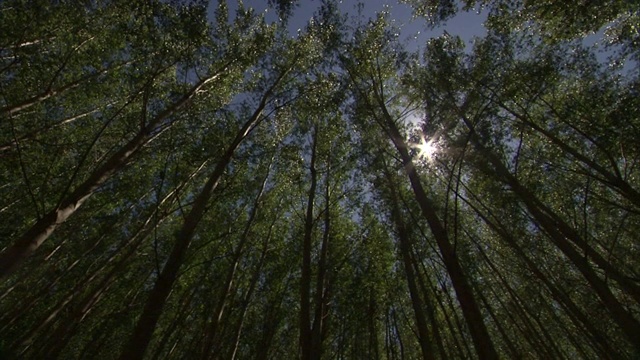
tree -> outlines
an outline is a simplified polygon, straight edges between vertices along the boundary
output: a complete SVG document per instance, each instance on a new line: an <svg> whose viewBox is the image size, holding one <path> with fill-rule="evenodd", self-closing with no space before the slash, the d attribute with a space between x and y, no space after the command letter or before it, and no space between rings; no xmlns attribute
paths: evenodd
<svg viewBox="0 0 640 360"><path fill-rule="evenodd" d="M59 225L67 220L92 194L112 176L123 168L140 149L158 136L172 125L172 116L193 98L197 93L205 90L205 86L218 78L226 72L228 67L236 59L224 59L222 65L214 64L209 75L200 79L186 91L160 110L148 112L150 86L154 83L155 79L178 61L167 55L168 65L154 64L153 69L160 69L159 72L141 76L141 82L145 86L136 90L135 98L128 100L127 105L139 95L144 92L138 130L134 128L127 142L108 156L101 156L104 160L97 163L84 181L71 190L82 167L94 144L103 138L107 126L113 121L117 120L118 112L99 130L96 137L85 154L81 156L74 173L70 177L66 188L61 188L60 199L52 210L43 209L44 213L37 216L38 220L9 247L0 254L0 274L4 277L15 269L17 265L33 253L53 232ZM35 100L28 99L17 105L10 106L3 113L11 118L15 113L35 104L79 85L78 80L57 90L47 90L45 94L37 95ZM33 180L27 174L17 142L19 160L27 187ZM29 188L34 204L38 206L36 197ZM67 64L63 63L58 71L63 71ZM170 23L171 19L160 19ZM16 133L15 127L11 132ZM189 16L190 12L182 16ZM100 71L95 75L101 75Z"/></svg>
<svg viewBox="0 0 640 360"><path fill-rule="evenodd" d="M398 152L423 215L428 223L452 282L472 336L476 350L479 356L485 358L497 358L491 339L484 324L480 310L457 257L446 230L435 210L434 201L427 197L405 141L396 124L396 120L391 114L387 106L388 100L385 95L386 79L392 59L376 58L371 58L358 59L357 56L365 50L370 52L372 46L379 55L385 50L384 23L380 17L377 22L373 23L369 32L364 33L360 43L356 43L353 53L354 59L346 59L345 66L353 83L356 98L363 102L372 119L388 137ZM355 66L361 62L361 66Z"/></svg>
<svg viewBox="0 0 640 360"><path fill-rule="evenodd" d="M369 18L364 7L350 18L338 1L322 0L312 18L295 34L288 29L301 9L298 1L269 1L279 18L271 23L272 12L223 1L88 2L78 3L9 0L0 5L0 274L0 357L34 359L48 358L351 359L549 358L632 359L639 355L640 267L636 255L640 202L638 129L637 16L633 2L614 1L581 8L555 1L405 1L434 28L459 12L482 6L487 14L487 35L467 47L449 32L431 38L416 53L400 42L388 10ZM595 30L607 38L607 58L583 40Z"/></svg>

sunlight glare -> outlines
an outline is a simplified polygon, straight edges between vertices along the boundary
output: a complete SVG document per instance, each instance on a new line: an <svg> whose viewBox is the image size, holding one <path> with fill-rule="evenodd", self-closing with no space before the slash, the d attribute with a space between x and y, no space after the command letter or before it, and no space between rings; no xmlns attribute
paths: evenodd
<svg viewBox="0 0 640 360"><path fill-rule="evenodd" d="M427 141L426 139L422 138L420 144L417 144L416 148L418 149L420 157L425 158L429 160L432 160L434 156L438 149L437 145L431 140Z"/></svg>

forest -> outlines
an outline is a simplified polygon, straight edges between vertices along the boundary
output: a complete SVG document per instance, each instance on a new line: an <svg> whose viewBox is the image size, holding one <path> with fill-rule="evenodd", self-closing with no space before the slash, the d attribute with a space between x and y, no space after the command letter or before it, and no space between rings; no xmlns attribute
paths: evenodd
<svg viewBox="0 0 640 360"><path fill-rule="evenodd" d="M268 13L234 0L92 0L76 1L8 0L0 1L0 359L390 359L640 359L640 0L401 0L396 6L408 6L427 31L441 28L463 12L483 12L485 32L469 43L451 31L440 32L415 48L406 44L390 12L382 8L372 16L341 11L341 0L268 0ZM287 27L301 7L312 7L315 13L297 33Z"/></svg>

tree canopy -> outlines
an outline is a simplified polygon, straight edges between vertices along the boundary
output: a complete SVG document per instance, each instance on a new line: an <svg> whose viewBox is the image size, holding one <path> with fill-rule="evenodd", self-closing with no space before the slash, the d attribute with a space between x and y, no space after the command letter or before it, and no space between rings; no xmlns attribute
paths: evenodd
<svg viewBox="0 0 640 360"><path fill-rule="evenodd" d="M304 28L292 35L287 26L302 4L295 1L268 1L280 18L275 22L240 1L55 2L11 0L0 2L0 358L15 359L402 359L538 358L543 359L632 359L640 357L640 67L639 2L633 1L564 2L560 1L401 1L434 29L463 11L486 10L485 34L468 45L450 31L428 39L417 51L403 43L390 13L382 10L370 18L342 12L339 1L314 2L315 13ZM604 44L589 45L596 33Z"/></svg>

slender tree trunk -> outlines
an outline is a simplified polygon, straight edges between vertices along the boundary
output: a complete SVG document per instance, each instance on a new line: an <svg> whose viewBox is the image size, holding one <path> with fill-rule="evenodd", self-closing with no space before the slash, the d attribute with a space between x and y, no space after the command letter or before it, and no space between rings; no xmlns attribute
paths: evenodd
<svg viewBox="0 0 640 360"><path fill-rule="evenodd" d="M407 279L411 299L418 332L418 339L421 347L423 359L428 360L435 359L433 346L427 323L427 318L424 312L423 303L419 295L417 284L416 277L410 256L410 242L405 225L398 222L402 221L396 216L396 220L400 242L400 248Z"/></svg>
<svg viewBox="0 0 640 360"><path fill-rule="evenodd" d="M459 339L462 335L457 331L445 304L440 296L436 295L435 297L438 305L439 306L444 317L450 334L452 349L455 349L460 359L465 358L465 350L467 355L472 353L464 341L464 339ZM434 289L434 293L436 293L438 289ZM456 317L455 320L457 324L457 317ZM452 312L456 312L453 310L452 308ZM453 315L455 318L455 313Z"/></svg>
<svg viewBox="0 0 640 360"><path fill-rule="evenodd" d="M203 189L198 196L181 229L177 235L173 249L166 263L157 279L131 337L120 356L121 360L134 359L142 359L151 340L157 322L161 314L174 282L177 278L178 272L198 224L203 215L210 196L217 186L230 159L225 154L225 158L221 159Z"/></svg>
<svg viewBox="0 0 640 360"><path fill-rule="evenodd" d="M85 297L80 303L81 305L73 312L76 314L72 320L67 320L66 327L75 321L80 321L88 310L98 299L107 288L115 276L121 271L142 242L154 228L148 226L157 215L158 208L152 213L133 235L100 266L76 285L72 291L53 308L52 308L47 316L36 326L32 327L30 331L21 338L23 339L15 343L21 346L27 345L32 339L38 331L42 329L50 323L54 321L59 312L100 275L106 267L114 261L124 247L129 246L128 250L122 257L105 276L90 294ZM175 195L177 189L168 194L161 200L159 204L163 204ZM166 218L166 215L156 219L155 227ZM97 242L91 249L87 250L86 254L96 247L99 242ZM56 333L64 333L67 331L58 329Z"/></svg>
<svg viewBox="0 0 640 360"><path fill-rule="evenodd" d="M508 174L503 172L507 169L501 168L497 171L507 178L510 186L523 202L529 211L540 225L546 232L555 245L569 258L591 286L627 338L632 344L636 344L636 348L640 351L640 324L622 305L613 294L606 283L598 277L586 258L582 257L561 232L558 227L559 218L553 219L539 208L539 203L535 197L531 194Z"/></svg>
<svg viewBox="0 0 640 360"><path fill-rule="evenodd" d="M470 331L476 351L481 359L497 359L498 356L484 322L482 314L456 255L453 247L449 240L447 232L437 214L433 204L426 194L411 158L408 152L408 148L391 116L388 112L384 103L380 102L379 106L383 112L384 123L395 146L400 155L411 184L414 194L422 212L428 223L444 262L445 266L450 277L464 316Z"/></svg>
<svg viewBox="0 0 640 360"><path fill-rule="evenodd" d="M396 334L397 342L398 342L400 358L405 360L405 355L404 344L402 338L403 334L398 324L397 313L394 308L394 311L392 312L393 326L395 330L394 329L394 334Z"/></svg>
<svg viewBox="0 0 640 360"><path fill-rule="evenodd" d="M244 248L249 239L249 232L257 214L262 196L269 176L269 171L267 171L258 193L254 200L253 205L237 246L234 252L232 263L229 269L222 291L211 320L206 328L202 356L203 360L208 359L211 355L213 344L217 334L218 326L223 316L228 298L232 290L233 281L239 265L240 260L244 252Z"/></svg>
<svg viewBox="0 0 640 360"><path fill-rule="evenodd" d="M414 259L413 260L418 276L419 283L423 288L426 285L420 280L430 274L436 274L436 282L440 284L441 289L439 291L436 285L431 286L431 291L445 319L445 321L449 330L453 348L457 350L459 358L464 358L470 356L471 350L464 338L464 334L448 291L441 280L437 275L440 271L440 269L436 268L432 262L430 271L423 262L419 262ZM455 327L440 294L444 294L444 292L451 305L449 308L453 314L453 315L456 324ZM426 289L422 291L426 293ZM434 329L437 327L434 324Z"/></svg>
<svg viewBox="0 0 640 360"><path fill-rule="evenodd" d="M4 251L0 255L0 279L9 275L13 270L36 250L55 230L61 224L74 214L77 209L103 184L114 174L122 169L136 152L154 137L154 132L162 122L185 105L207 84L217 79L226 68L226 65L221 71L201 81L193 87L178 101L159 114L122 148L114 154L101 166L96 170L55 208L40 219L25 233Z"/></svg>
<svg viewBox="0 0 640 360"><path fill-rule="evenodd" d="M483 294L480 292L478 294L480 300L484 305L493 321L498 331L501 335L503 340L506 345L512 359L522 358L522 354L518 350L510 339L506 331L503 327L499 319L496 315L491 306L491 305Z"/></svg>
<svg viewBox="0 0 640 360"><path fill-rule="evenodd" d="M428 287L424 281L426 274L421 274L419 262L414 251L411 254L411 260L420 290L426 303L429 321L432 329L434 341L436 344L440 353L440 359L449 359L442 337L440 327L435 317L435 307L432 300L435 295L430 292Z"/></svg>
<svg viewBox="0 0 640 360"><path fill-rule="evenodd" d="M640 305L640 286L623 274L582 238L579 234L548 207L536 198L534 194L520 184L517 178L511 174L504 164L488 149L482 144L476 133L473 123L468 119L460 108L455 108L465 125L470 131L470 139L475 147L485 156L485 160L493 165L500 181L509 185L523 201L527 207L533 206L539 209L538 212L549 219L542 222L536 218L547 232L546 223L554 228L553 232L567 238L582 250L594 263L605 271L609 277L617 282L636 302ZM517 113L502 103L498 102L501 107L512 114L524 124L541 133L557 146L600 174L606 179L605 184L609 187L613 186L615 190L640 207L640 194L618 176L612 174L592 160L581 154L546 130L531 121L525 116Z"/></svg>
<svg viewBox="0 0 640 360"><path fill-rule="evenodd" d="M405 272L416 323L418 339L422 352L423 359L427 360L431 360L435 359L432 342L427 323L427 318L424 312L423 302L420 298L419 292L411 256L411 242L407 227L402 218L398 204L398 196L390 174L385 168L385 173L390 195L389 201L391 210L391 215L398 235L400 255L404 266Z"/></svg>
<svg viewBox="0 0 640 360"><path fill-rule="evenodd" d="M29 299L25 299L19 309L5 315L0 321L1 324L0 329L0 334L6 330L16 321L25 315L25 313L29 310L40 300L45 296L57 285L60 280L79 264L82 258L83 258L98 246L102 241L104 236L101 236L99 240L92 247L86 251L76 260L68 266L56 276L56 278L43 287L39 292L35 294Z"/></svg>
<svg viewBox="0 0 640 360"><path fill-rule="evenodd" d="M97 112L102 108L98 107L80 114L72 116L62 120L57 123L47 126L43 128L32 131L8 142L0 145L0 154L14 148L17 144L27 140L31 139L37 135L54 128L74 121L82 118Z"/></svg>
<svg viewBox="0 0 640 360"><path fill-rule="evenodd" d="M524 323L539 340L542 348L545 349L549 348L548 356L555 358L563 358L563 355L559 351L553 339L549 336L545 326L541 325L536 314L531 314L530 310L526 307L526 303L515 291L504 277L503 274L491 260L481 246L471 234L467 233L467 235L474 243L479 252L493 273L500 281L511 298L511 302L518 310ZM537 323L538 327L534 326L530 319ZM538 337L541 333L543 337ZM495 290L495 286L491 289ZM546 339L545 342L542 338Z"/></svg>
<svg viewBox="0 0 640 360"><path fill-rule="evenodd" d="M503 163L488 149L482 144L476 133L472 123L460 110L459 114L470 132L470 139L475 148L482 154L484 160L493 166L494 172L486 171L491 176L508 185L523 203L536 221L545 231L554 244L569 258L591 286L611 315L613 319L631 343L640 351L640 324L622 305L611 291L606 283L598 277L586 258L580 255L567 238L571 239L584 247L585 253L587 244L561 219L547 207L543 204L511 174ZM606 270L618 274L598 253L592 250L587 254ZM629 293L636 298L637 293L633 291ZM624 282L620 284L625 288Z"/></svg>
<svg viewBox="0 0 640 360"><path fill-rule="evenodd" d="M235 360L240 344L241 334L247 312L262 270L266 257L271 236L271 228L264 242L260 258L260 259L252 277L248 290L243 298L240 318L234 332L233 341L233 345L230 356L227 359ZM257 350L262 351L262 348Z"/></svg>
<svg viewBox="0 0 640 360"><path fill-rule="evenodd" d="M185 298L181 301L181 305L169 327L165 330L163 335L158 343L158 345L153 354L151 358L154 359L159 359L163 349L168 344L171 337L180 323L185 317L195 295L198 289L195 286L190 292L186 294Z"/></svg>
<svg viewBox="0 0 640 360"><path fill-rule="evenodd" d="M300 314L300 335L299 333L300 342L301 360L312 360L312 333L310 313L311 268L312 234L313 236L314 216L313 209L315 201L317 182L316 157L317 139L317 126L314 126L312 137L312 150L310 164L310 172L311 182L307 202L302 249L302 264L300 284L300 301L301 305Z"/></svg>
<svg viewBox="0 0 640 360"><path fill-rule="evenodd" d="M511 114L523 124L538 132L544 136L557 146L564 152L570 155L581 163L592 169L603 177L600 181L606 186L614 190L638 207L640 207L640 193L627 182L623 179L615 165L615 161L609 156L612 165L616 171L615 175L592 159L584 155L564 141L531 120L530 116L522 114L514 110L509 106L495 98L491 98L492 101ZM559 115L553 107L547 103L547 104L557 117ZM580 134L586 137L591 141L595 143L591 138L587 137L584 133L580 132ZM579 131L578 129L571 125L574 130Z"/></svg>
<svg viewBox="0 0 640 360"><path fill-rule="evenodd" d="M377 320L378 308L375 293L373 288L370 288L369 291L367 313L366 320L367 318L368 342L368 349L367 354L368 358L375 359L380 359L378 340Z"/></svg>
<svg viewBox="0 0 640 360"><path fill-rule="evenodd" d="M523 311L519 303L513 301L506 303L497 292L497 289L491 288L491 292L494 298L504 310L510 322L518 331L521 335L521 338L525 340L524 342L529 343L529 353L537 354L541 358L552 358L554 355L549 353L547 348L535 329L533 329L526 315Z"/></svg>
<svg viewBox="0 0 640 360"><path fill-rule="evenodd" d="M86 317L91 310L114 283L118 274L121 274L132 256L144 240L154 228L141 229L134 235L132 243L129 249L122 257L95 287L92 291L84 297L72 312L71 316L59 325L53 332L52 340L53 348L47 353L53 358L63 350L67 343L71 339L71 335ZM73 293L66 298L64 305L71 301L83 287L95 278L105 266L103 266L81 285L77 286ZM62 310L62 305L55 310L58 311Z"/></svg>
<svg viewBox="0 0 640 360"><path fill-rule="evenodd" d="M470 206L483 221L518 255L520 259L524 261L527 267L533 274L538 279L544 284L556 301L564 308L572 322L579 328L584 328L588 335L596 345L600 349L596 349L603 358L611 356L614 358L621 358L620 354L610 346L605 336L594 326L589 318L571 298L564 292L557 287L552 282L526 254L524 250L518 245L516 241L506 229L493 214L489 214L494 220L493 221L472 203L463 198L466 204ZM466 193L473 195L467 188Z"/></svg>
<svg viewBox="0 0 640 360"><path fill-rule="evenodd" d="M122 271L128 261L151 231L161 223L168 215L157 217L159 207L170 201L184 185L200 171L206 162L190 175L188 179L171 191L162 199L158 202L157 206L135 233L130 237L100 266L76 285L72 291L53 308L52 308L47 316L36 326L32 327L29 332L22 337L16 344L22 346L26 346L32 339L36 333L54 321L59 312L93 281L101 274L105 268L115 260L123 249L128 246L129 248L121 258L93 289L80 303L73 312L72 318L67 320L61 324L54 332L59 337L63 334L67 334L73 325L82 321L90 309L99 299L111 284L115 276ZM59 340L56 345L58 347L62 346L65 341ZM98 242L84 254L89 252L97 246ZM153 222L154 218L156 219L155 226L148 226Z"/></svg>
<svg viewBox="0 0 640 360"><path fill-rule="evenodd" d="M175 244L164 267L158 277L145 305L143 312L139 318L133 333L120 356L120 360L131 360L142 359L151 340L154 331L174 283L177 278L179 270L197 227L204 214L207 204L212 193L216 189L225 170L231 161L236 149L258 123L267 102L271 97L275 88L287 72L283 72L274 83L264 94L256 110L247 122L241 128L212 173L204 187L198 195L180 230L176 235Z"/></svg>
<svg viewBox="0 0 640 360"><path fill-rule="evenodd" d="M54 89L50 87L44 91L28 99L26 99L16 104L10 105L0 109L0 116L11 116L18 112L26 109L50 98L73 89L79 86L83 83L128 64L132 62L128 62L115 66L112 68L103 69L93 74L87 75Z"/></svg>
<svg viewBox="0 0 640 360"><path fill-rule="evenodd" d="M330 196L331 153L329 153L326 166L325 183L324 227L319 259L315 295L315 311L313 324L311 332L311 356L312 360L319 360L322 355L322 344L324 336L327 330L328 302L329 291L327 285L328 279L328 262L329 244L331 229Z"/></svg>
<svg viewBox="0 0 640 360"><path fill-rule="evenodd" d="M463 324L460 318L459 313L456 309L455 302L450 291L448 287L443 285L441 281L441 288L446 300L448 308L450 309L455 327L451 327L451 331L453 336L459 336L459 341L462 346L460 349L461 354L461 358L468 358L473 356L473 352L468 341L467 333Z"/></svg>
<svg viewBox="0 0 640 360"><path fill-rule="evenodd" d="M281 311L282 305L282 301L285 294L282 292L274 302L269 302L265 313L261 331L262 335L257 343L256 349L255 360L265 360L269 359L270 352L277 329L281 321L281 317L277 313Z"/></svg>

